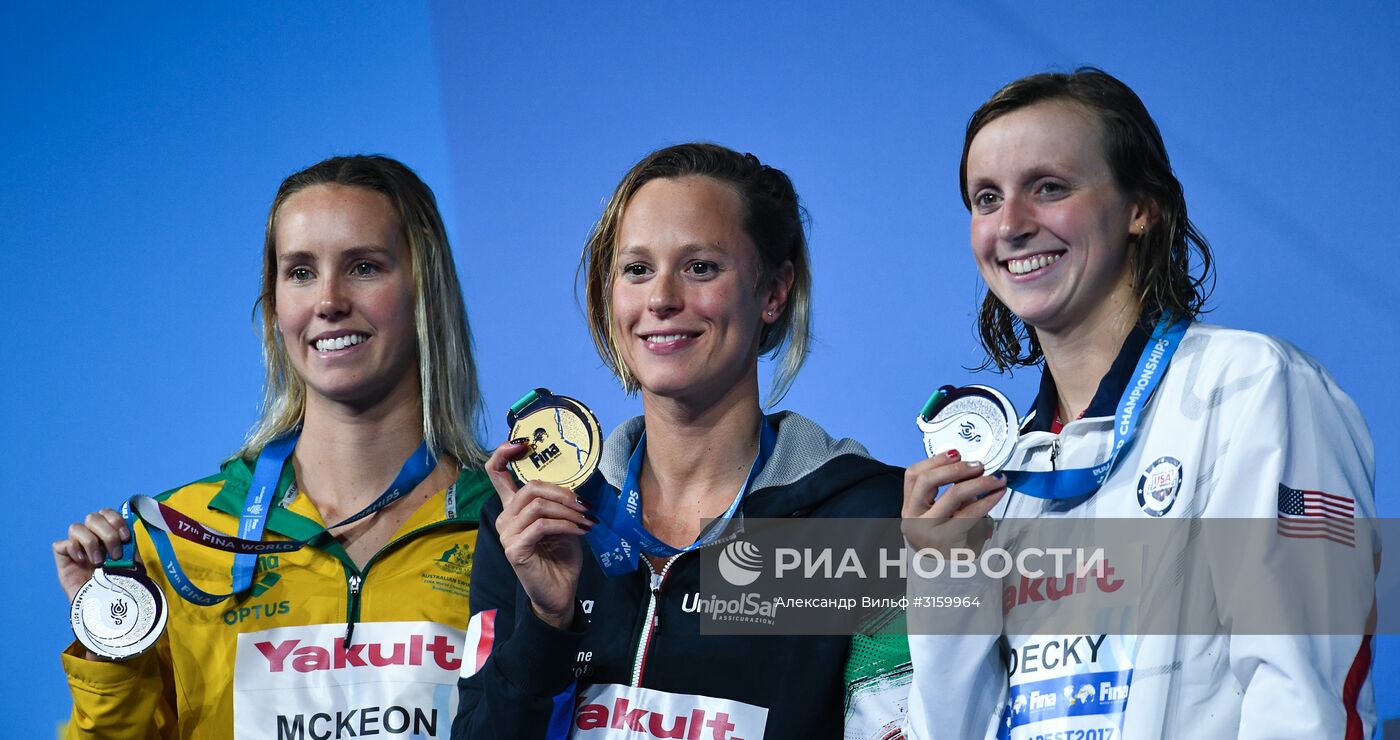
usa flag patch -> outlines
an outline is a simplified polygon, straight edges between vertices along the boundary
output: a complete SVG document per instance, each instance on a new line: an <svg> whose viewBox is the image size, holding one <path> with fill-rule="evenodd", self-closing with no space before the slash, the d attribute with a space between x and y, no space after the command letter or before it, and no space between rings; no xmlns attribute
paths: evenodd
<svg viewBox="0 0 1400 740"><path fill-rule="evenodd" d="M1325 539L1350 547L1355 546L1355 501L1348 496L1312 490L1297 489L1279 483L1278 492L1278 519L1277 530L1280 536L1303 539Z"/></svg>

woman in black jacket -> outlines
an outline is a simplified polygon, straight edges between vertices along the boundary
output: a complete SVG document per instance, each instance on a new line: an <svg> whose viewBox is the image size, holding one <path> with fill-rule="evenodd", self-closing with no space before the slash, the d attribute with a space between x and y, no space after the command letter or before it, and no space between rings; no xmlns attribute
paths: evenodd
<svg viewBox="0 0 1400 740"><path fill-rule="evenodd" d="M656 151L634 166L616 189L582 257L590 325L599 352L629 392L641 392L644 414L621 425L606 441L601 468L607 494L635 504L637 523L664 545L643 549L634 571L608 576L582 541L596 521L574 492L536 481L520 487L506 468L526 447L509 443L498 447L486 466L500 495L484 509L471 598L477 654L489 657L465 670L454 737L525 738L562 737L815 738L843 735L843 674L852 642L847 636L701 635L700 618L706 607L696 549L712 544L731 517L897 517L901 498L901 471L871 459L859 443L829 438L815 423L789 412L764 415L759 402L758 357L778 356L770 399L781 398L804 360L808 344L810 277L801 208L788 176L754 158L711 144L687 144ZM871 713L887 712L876 724L898 724L894 703L853 707L863 724ZM907 651L888 662L907 664Z"/></svg>

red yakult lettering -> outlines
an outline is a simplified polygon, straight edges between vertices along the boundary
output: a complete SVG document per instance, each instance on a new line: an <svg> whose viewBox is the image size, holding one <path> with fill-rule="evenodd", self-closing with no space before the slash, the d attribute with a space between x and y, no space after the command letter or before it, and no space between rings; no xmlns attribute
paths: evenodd
<svg viewBox="0 0 1400 740"><path fill-rule="evenodd" d="M647 710L642 709L628 710L629 701L625 698L618 698L614 704L613 717L610 727L616 729L644 730L640 723L643 716L647 714Z"/></svg>
<svg viewBox="0 0 1400 740"><path fill-rule="evenodd" d="M452 657L457 648L444 635L437 635L427 647L428 652L432 654L437 665L445 669L456 671L460 669L462 663L461 659ZM415 638L421 642L421 636L415 636Z"/></svg>
<svg viewBox="0 0 1400 740"><path fill-rule="evenodd" d="M652 689L612 684L594 684L581 687L577 696L572 736L581 739L624 736L641 740L756 740L764 735L768 709L725 698L671 693Z"/></svg>
<svg viewBox="0 0 1400 740"><path fill-rule="evenodd" d="M680 740L744 740L729 734L737 728L726 711L716 711L712 714L702 709L693 709L687 714L668 714L632 706L627 698L617 698L611 706L597 703L584 704L577 709L575 724L578 730L613 729L643 733L643 737L662 738L672 738Z"/></svg>
<svg viewBox="0 0 1400 740"><path fill-rule="evenodd" d="M445 635L434 635L425 646L424 635L411 635L407 642L371 642L347 645L343 638L334 638L329 647L317 645L301 645L302 640L290 639L275 643L271 641L254 642L254 646L267 661L267 670L272 673L282 673L287 669L289 657L291 670L302 673L338 669L411 665L419 666L424 664L425 653L438 668L457 672L463 664L457 646Z"/></svg>
<svg viewBox="0 0 1400 740"><path fill-rule="evenodd" d="M1054 602L1072 595L1085 593L1093 585L1100 593L1107 594L1115 592L1121 588L1125 582L1122 578L1115 577L1116 570L1104 560L1102 575L1079 577L1071 573L1061 577L1030 578L1023 576L1004 588L1003 601L1003 613L1008 613L1016 607L1028 604L1049 601Z"/></svg>
<svg viewBox="0 0 1400 740"><path fill-rule="evenodd" d="M335 668L343 668L349 666L363 667L367 664L359 657L366 646L362 644L346 647L344 638L336 638L334 644Z"/></svg>
<svg viewBox="0 0 1400 740"><path fill-rule="evenodd" d="M260 653L268 659L270 672L282 672L284 668L284 661L301 640L292 639L285 641L279 646L274 646L269 642L259 642L255 644Z"/></svg>

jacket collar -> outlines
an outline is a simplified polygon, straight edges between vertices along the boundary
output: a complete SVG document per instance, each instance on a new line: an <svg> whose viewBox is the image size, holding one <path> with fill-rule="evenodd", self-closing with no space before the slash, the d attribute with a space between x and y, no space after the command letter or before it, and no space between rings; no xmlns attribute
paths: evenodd
<svg viewBox="0 0 1400 740"><path fill-rule="evenodd" d="M293 465L287 464L282 470L270 508L266 529L294 539L309 539L326 531L319 522L282 505L295 476ZM236 456L222 465L224 484L208 504L209 508L237 517L242 515L243 507L255 466ZM453 489L455 500L455 514L449 518L444 511L442 521L477 523L482 504L491 490L489 479L478 469L463 467Z"/></svg>
<svg viewBox="0 0 1400 740"><path fill-rule="evenodd" d="M1126 388L1133 378L1138 361L1147 345L1153 330L1153 324L1147 322L1144 317L1130 330L1110 368L1100 382L1083 418L1110 417L1116 414L1118 405ZM1049 431L1057 413L1058 395L1054 380L1049 370L1046 366L1042 372L1039 390L1034 403L1033 412L1027 420L1022 432ZM1066 424L1073 420L1061 420Z"/></svg>
<svg viewBox="0 0 1400 740"><path fill-rule="evenodd" d="M794 412L782 411L767 416L765 420L777 429L777 440L772 453L763 468L755 476L741 509L749 516L784 517L819 505L826 499L865 478L888 473L889 467L872 459L864 446L854 440L832 438L816 423ZM634 417L617 427L604 443L600 469L606 482L615 492L625 484L628 461L645 427L643 417ZM837 458L843 458L843 465L822 468ZM819 469L823 469L822 475L812 476Z"/></svg>

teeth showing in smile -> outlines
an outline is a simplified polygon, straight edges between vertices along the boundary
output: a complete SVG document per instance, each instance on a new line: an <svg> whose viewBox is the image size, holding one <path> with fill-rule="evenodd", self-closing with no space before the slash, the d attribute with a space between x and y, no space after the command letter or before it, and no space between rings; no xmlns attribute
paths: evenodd
<svg viewBox="0 0 1400 740"><path fill-rule="evenodd" d="M1012 259L1007 262L1008 269L1012 274L1019 275L1026 274L1045 267L1056 262L1062 254L1055 254L1042 254L1023 259Z"/></svg>
<svg viewBox="0 0 1400 740"><path fill-rule="evenodd" d="M659 334L657 335L650 335L643 338L648 342L653 343L665 343L677 341L694 336L691 334Z"/></svg>
<svg viewBox="0 0 1400 740"><path fill-rule="evenodd" d="M367 340L367 336L356 334L330 339L321 339L315 341L314 346L316 350L322 352L338 350L359 344Z"/></svg>

